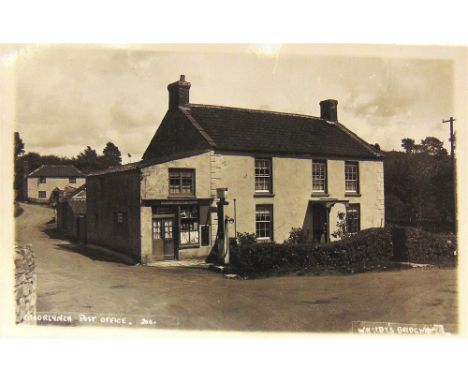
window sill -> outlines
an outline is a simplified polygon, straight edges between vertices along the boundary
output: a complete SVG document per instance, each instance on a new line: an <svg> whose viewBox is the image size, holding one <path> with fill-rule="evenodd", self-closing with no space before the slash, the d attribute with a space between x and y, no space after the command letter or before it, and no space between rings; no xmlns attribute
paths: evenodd
<svg viewBox="0 0 468 382"><path fill-rule="evenodd" d="M345 193L345 197L360 197L363 196L359 193Z"/></svg>
<svg viewBox="0 0 468 382"><path fill-rule="evenodd" d="M198 248L201 246L198 244L189 244L187 245L180 245L179 248L180 250L187 249L191 249Z"/></svg>
<svg viewBox="0 0 468 382"><path fill-rule="evenodd" d="M311 197L329 197L330 195L328 193L322 192L313 192L311 195Z"/></svg>
<svg viewBox="0 0 468 382"><path fill-rule="evenodd" d="M255 192L253 196L257 198L265 197L270 198L270 197L274 197L276 195L273 193L261 193Z"/></svg>

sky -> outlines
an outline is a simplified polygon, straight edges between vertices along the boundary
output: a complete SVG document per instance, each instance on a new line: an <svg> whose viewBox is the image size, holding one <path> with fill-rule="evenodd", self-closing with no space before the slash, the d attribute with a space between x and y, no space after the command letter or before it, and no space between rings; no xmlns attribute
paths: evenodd
<svg viewBox="0 0 468 382"><path fill-rule="evenodd" d="M101 152L106 143L110 141L117 145L122 153L124 162L139 160L157 129L167 110L168 100L167 85L185 74L187 81L191 82L190 99L191 103L231 106L320 116L319 101L330 98L338 100L338 120L369 143L378 143L383 150L400 149L401 138L409 137L418 141L428 136L439 137L448 148L448 127L440 122L453 114L453 62L447 59L387 56L378 50L369 55L355 54L348 49L343 53L324 54L324 50L312 45L304 47L283 45L189 46L158 45L152 46L96 46L43 45L21 47L16 53L16 126L26 146L26 152L72 156L76 155L89 145Z"/></svg>

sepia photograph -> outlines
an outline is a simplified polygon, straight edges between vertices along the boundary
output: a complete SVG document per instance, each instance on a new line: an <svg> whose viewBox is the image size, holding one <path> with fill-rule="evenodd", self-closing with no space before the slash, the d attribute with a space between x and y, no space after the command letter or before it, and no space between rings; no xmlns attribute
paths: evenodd
<svg viewBox="0 0 468 382"><path fill-rule="evenodd" d="M257 334L329 334L356 335L454 336L460 335L459 277L459 224L457 185L460 168L460 136L466 138L466 91L458 85L466 82L466 48L371 45L257 44L156 44L130 45L28 44L2 47L2 62L9 71L13 127L14 277L15 326L31 329L65 327L72 333L75 327L117 328L131 333L135 329Z"/></svg>

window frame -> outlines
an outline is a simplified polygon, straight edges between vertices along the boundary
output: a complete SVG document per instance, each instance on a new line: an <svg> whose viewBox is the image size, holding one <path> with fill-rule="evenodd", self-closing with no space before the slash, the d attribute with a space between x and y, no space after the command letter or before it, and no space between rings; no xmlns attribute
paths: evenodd
<svg viewBox="0 0 468 382"><path fill-rule="evenodd" d="M256 204L255 209L255 231L256 239L257 241L268 242L273 242L274 240L274 211L273 204ZM257 215L258 217L258 209L260 208L268 208L270 213L270 222L269 220L270 228L269 226L270 232L270 237L262 236L258 236L258 232L259 230L257 224L262 223L264 224L269 222L265 221L262 221L258 220Z"/></svg>
<svg viewBox="0 0 468 382"><path fill-rule="evenodd" d="M38 193L38 198L41 199L47 199L47 191L43 190L39 190ZM45 196L40 196L43 195Z"/></svg>
<svg viewBox="0 0 468 382"><path fill-rule="evenodd" d="M350 203L346 208L346 232L350 234L355 234L361 231L361 210L360 203ZM357 224L353 224L353 226L356 225L356 230L350 230L351 225L350 224L351 219L349 214L350 214L351 209L357 212L357 218L354 217L353 220L357 220Z"/></svg>
<svg viewBox="0 0 468 382"><path fill-rule="evenodd" d="M345 194L356 195L360 194L360 179L359 162L357 161L345 161L344 170L345 192ZM356 173L356 179L347 179L347 175L348 173L347 168L351 167L349 166L352 166L356 168L355 175ZM355 182L356 186L356 190L352 190L347 188L348 182Z"/></svg>
<svg viewBox="0 0 468 382"><path fill-rule="evenodd" d="M71 176L73 177L69 177L69 183L72 184L76 184L77 182L77 177L75 176Z"/></svg>
<svg viewBox="0 0 468 382"><path fill-rule="evenodd" d="M200 216L200 205L180 205L179 224L179 242L180 248L194 247L198 247L201 245ZM182 208L190 208L195 207L197 211L197 217L181 217ZM183 230L182 226L183 223L196 224L198 229L188 230ZM189 239L189 243L182 243L182 232L188 232ZM197 242L190 242L191 238L191 232L197 232ZM187 222L183 222L184 219Z"/></svg>
<svg viewBox="0 0 468 382"><path fill-rule="evenodd" d="M114 234L119 235L127 235L128 233L128 215L126 212L120 211L115 211L114 214L113 224L114 228Z"/></svg>
<svg viewBox="0 0 468 382"><path fill-rule="evenodd" d="M185 197L189 196L194 197L196 194L196 170L192 168L168 168L168 193L169 197ZM191 192L187 193L188 192L183 192L182 175L184 173L190 173L192 181L191 188ZM171 175L176 174L174 173L178 173L179 181L179 192L173 192L171 185Z"/></svg>
<svg viewBox="0 0 468 382"><path fill-rule="evenodd" d="M312 162L312 193L315 194L327 194L328 192L328 164L327 160L323 159L313 159ZM324 176L323 183L324 181L324 186L323 190L314 190L314 165L316 164L320 164L324 166Z"/></svg>
<svg viewBox="0 0 468 382"><path fill-rule="evenodd" d="M254 186L255 194L265 195L269 195L273 194L273 161L271 157L255 157L254 160ZM257 174L257 161L267 161L269 164L269 175L265 176L266 175ZM261 189L257 189L257 178L263 179L268 178L268 190Z"/></svg>
<svg viewBox="0 0 468 382"><path fill-rule="evenodd" d="M46 184L47 182L47 177L43 176L42 176L40 177L39 178L39 184Z"/></svg>

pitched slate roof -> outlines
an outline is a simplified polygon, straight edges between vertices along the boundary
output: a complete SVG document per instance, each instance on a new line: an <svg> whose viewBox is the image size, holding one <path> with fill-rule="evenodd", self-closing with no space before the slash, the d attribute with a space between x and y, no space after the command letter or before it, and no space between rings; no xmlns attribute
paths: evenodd
<svg viewBox="0 0 468 382"><path fill-rule="evenodd" d="M82 191L84 190L86 193L86 183L84 183L84 184L77 188L69 186L65 186L60 196L60 202L66 202L73 199L73 197L74 197ZM86 194L85 194L83 199L85 200L86 198Z"/></svg>
<svg viewBox="0 0 468 382"><path fill-rule="evenodd" d="M189 119L211 147L221 150L274 153L282 154L317 155L355 158L383 158L380 153L341 124L337 122L330 122L320 118L312 116L275 112L227 107L193 104L189 104L179 108Z"/></svg>
<svg viewBox="0 0 468 382"><path fill-rule="evenodd" d="M87 175L88 177L112 173L117 173L135 170L139 168L141 161L137 161L139 162L134 162L123 165L111 167L103 170L95 171Z"/></svg>
<svg viewBox="0 0 468 382"><path fill-rule="evenodd" d="M73 165L42 165L37 169L32 172L27 176L32 177L65 177L63 178L70 177L85 177L85 175Z"/></svg>

